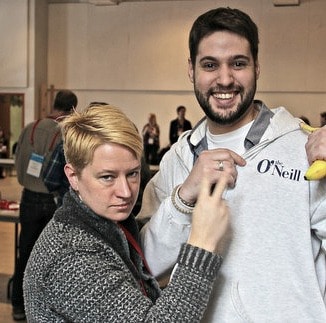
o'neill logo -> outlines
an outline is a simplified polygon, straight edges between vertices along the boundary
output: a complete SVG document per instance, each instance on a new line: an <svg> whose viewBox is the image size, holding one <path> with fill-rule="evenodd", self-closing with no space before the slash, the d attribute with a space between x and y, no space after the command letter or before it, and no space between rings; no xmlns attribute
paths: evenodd
<svg viewBox="0 0 326 323"><path fill-rule="evenodd" d="M275 175L284 178L296 181L299 181L301 176L301 170L297 169L290 168L290 169L285 167L282 162L273 160L263 159L258 163L257 168L258 172L262 174L268 173L271 175Z"/></svg>

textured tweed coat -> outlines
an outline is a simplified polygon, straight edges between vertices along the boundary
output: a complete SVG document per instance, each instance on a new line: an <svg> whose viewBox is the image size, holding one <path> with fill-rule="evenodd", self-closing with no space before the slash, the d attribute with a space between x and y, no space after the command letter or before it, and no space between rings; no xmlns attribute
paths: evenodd
<svg viewBox="0 0 326 323"><path fill-rule="evenodd" d="M35 245L27 266L24 279L24 293L26 312L28 322L149 322L198 322L204 310L221 261L221 257L188 245L182 246L174 275L168 287L162 293L156 282L143 266L139 255L130 247L122 230L113 222L96 215L78 198L74 192L70 191L65 195L63 207L59 208ZM123 224L138 240L138 228L132 215ZM144 280L147 296L143 293L139 283L140 279Z"/></svg>

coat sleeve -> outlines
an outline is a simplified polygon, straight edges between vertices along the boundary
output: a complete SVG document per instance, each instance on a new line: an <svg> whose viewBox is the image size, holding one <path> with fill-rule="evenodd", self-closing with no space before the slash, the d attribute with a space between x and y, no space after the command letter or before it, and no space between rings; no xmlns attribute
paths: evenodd
<svg viewBox="0 0 326 323"><path fill-rule="evenodd" d="M103 252L86 252L82 250L75 250L71 253L62 254L54 265L50 267L43 287L51 310L55 312L66 321L75 322L199 322L207 305L222 259L218 256L201 249L187 245L182 245L178 259L178 264L170 284L156 301L152 301L144 295L117 254L109 250L105 256Z"/></svg>

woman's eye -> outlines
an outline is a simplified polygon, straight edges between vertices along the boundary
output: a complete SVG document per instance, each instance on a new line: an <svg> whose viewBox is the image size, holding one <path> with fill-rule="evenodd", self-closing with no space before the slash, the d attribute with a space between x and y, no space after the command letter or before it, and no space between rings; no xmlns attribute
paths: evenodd
<svg viewBox="0 0 326 323"><path fill-rule="evenodd" d="M131 172L128 176L128 177L135 178L139 176L140 176L140 171L133 171L135 172Z"/></svg>
<svg viewBox="0 0 326 323"><path fill-rule="evenodd" d="M100 177L102 178L101 179L105 181L111 181L115 178L111 175L104 175Z"/></svg>

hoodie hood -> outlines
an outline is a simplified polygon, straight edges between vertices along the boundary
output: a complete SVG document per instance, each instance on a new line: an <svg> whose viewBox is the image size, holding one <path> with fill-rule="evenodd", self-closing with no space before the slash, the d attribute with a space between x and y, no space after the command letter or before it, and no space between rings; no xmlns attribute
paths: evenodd
<svg viewBox="0 0 326 323"><path fill-rule="evenodd" d="M244 144L246 151L242 157L246 159L252 159L259 151L272 142L285 134L299 129L301 120L292 116L284 107L279 107L274 109L270 109L261 101L255 99L255 103L259 108L259 113L248 133L245 139ZM184 155L184 149L188 149L189 145L192 152L193 152L194 162L201 152L208 149L206 134L207 128L207 120L205 116L197 123L193 129L182 134L182 136L178 139L184 143L176 147L176 152L182 161Z"/></svg>

